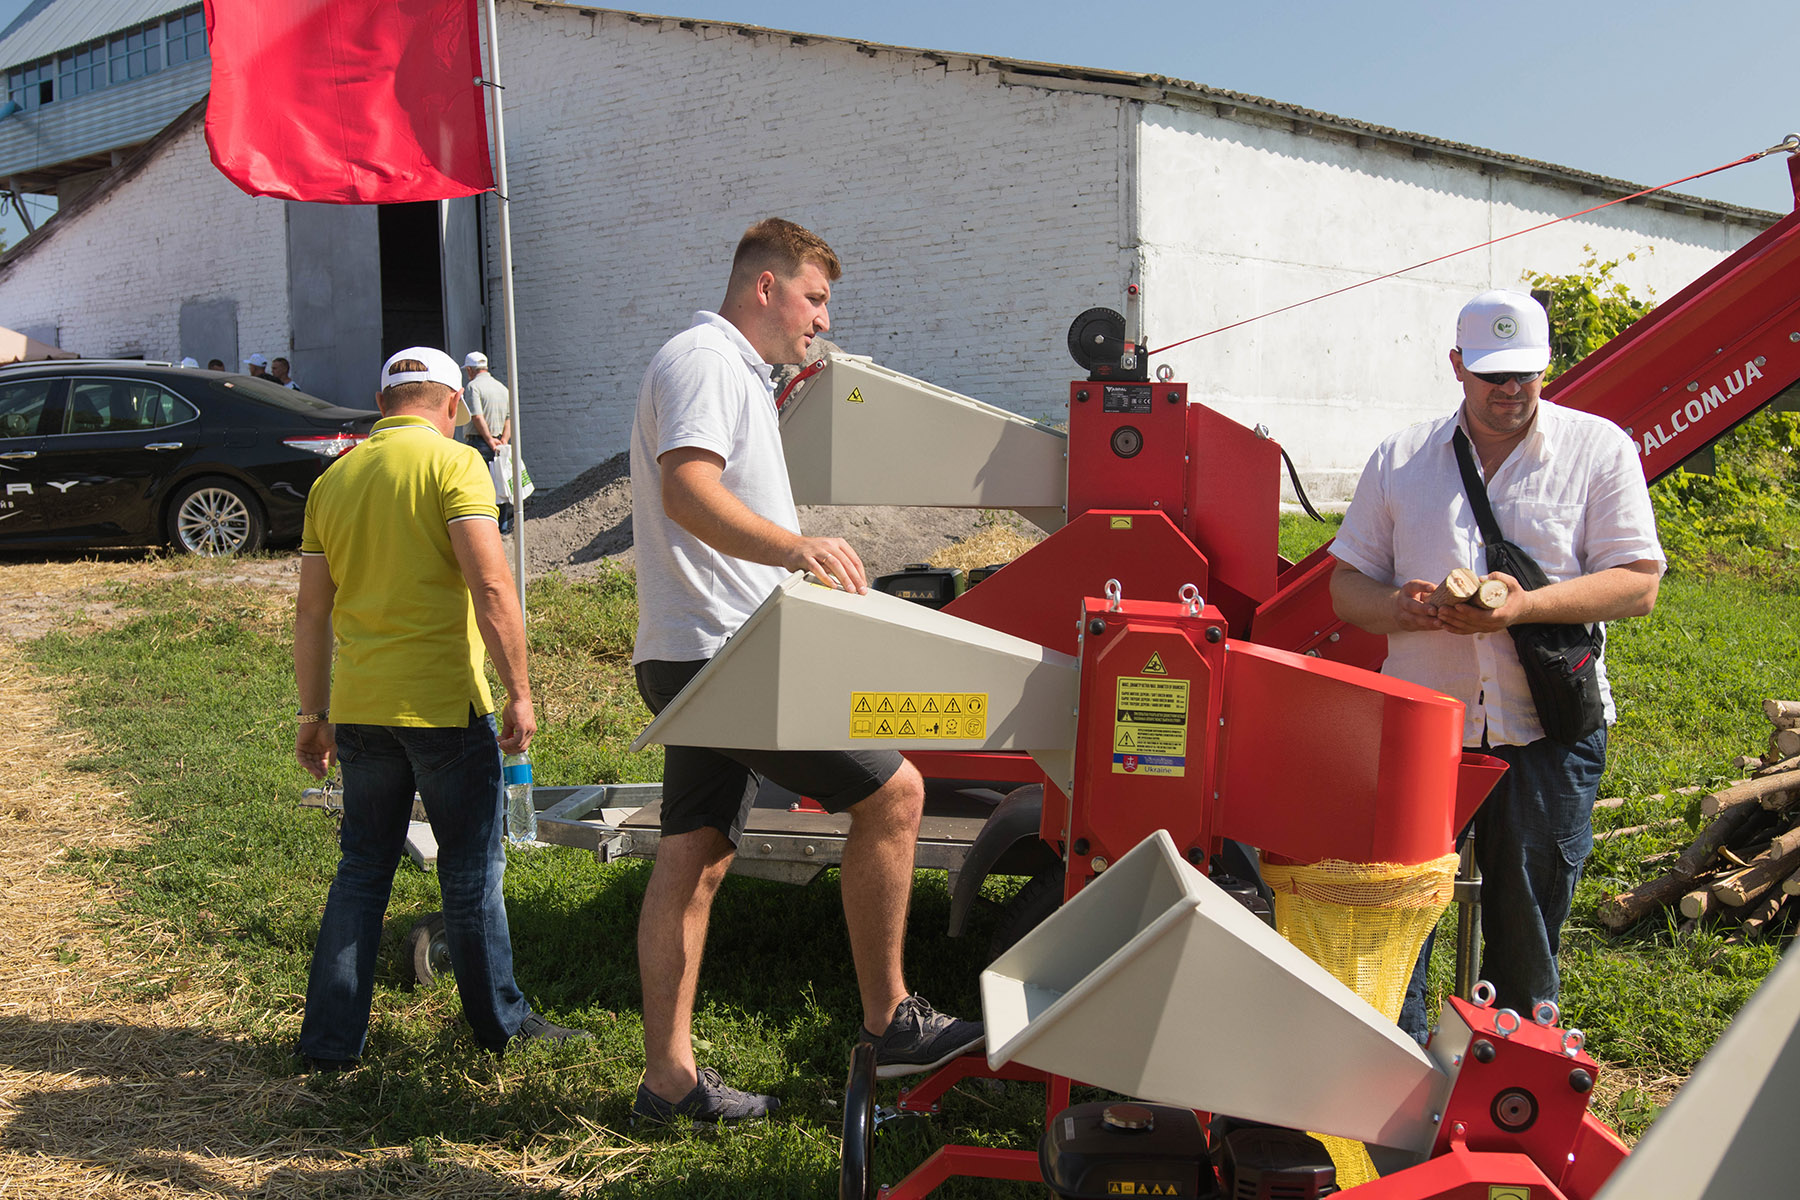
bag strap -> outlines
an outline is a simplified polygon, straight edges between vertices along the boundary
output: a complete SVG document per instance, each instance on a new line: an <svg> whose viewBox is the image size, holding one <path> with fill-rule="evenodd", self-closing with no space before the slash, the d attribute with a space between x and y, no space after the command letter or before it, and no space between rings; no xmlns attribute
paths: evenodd
<svg viewBox="0 0 1800 1200"><path fill-rule="evenodd" d="M1484 538L1490 543L1504 541L1504 536L1499 529L1491 507L1486 488L1473 460L1469 440L1459 423L1453 439L1465 488L1473 511Z"/></svg>

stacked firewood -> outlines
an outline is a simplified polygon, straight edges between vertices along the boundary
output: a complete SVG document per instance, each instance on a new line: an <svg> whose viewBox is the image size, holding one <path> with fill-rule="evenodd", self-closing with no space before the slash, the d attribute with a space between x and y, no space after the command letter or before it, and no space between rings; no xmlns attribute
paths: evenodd
<svg viewBox="0 0 1800 1200"><path fill-rule="evenodd" d="M1737 926L1731 937L1739 940L1775 935L1793 924L1792 914L1800 905L1800 823L1800 701L1771 699L1764 702L1764 711L1773 726L1765 755L1738 760L1752 777L1703 797L1699 809L1708 822L1695 840L1666 863L1661 875L1604 901L1597 917L1607 929L1619 932L1660 907L1671 906L1680 910L1684 932L1705 924Z"/></svg>

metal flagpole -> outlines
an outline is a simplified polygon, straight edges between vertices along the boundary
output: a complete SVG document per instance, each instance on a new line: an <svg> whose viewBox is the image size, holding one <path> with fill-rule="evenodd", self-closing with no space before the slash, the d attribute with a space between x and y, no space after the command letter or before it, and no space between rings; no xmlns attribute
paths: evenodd
<svg viewBox="0 0 1800 1200"><path fill-rule="evenodd" d="M522 486L521 406L515 319L509 189L507 181L501 80L497 39L496 0L485 0L487 43L487 79L492 101L488 108L495 161L495 180L498 203L503 318L510 406L512 491L514 497L513 566L522 615L525 607L525 524L522 500L518 499Z"/></svg>

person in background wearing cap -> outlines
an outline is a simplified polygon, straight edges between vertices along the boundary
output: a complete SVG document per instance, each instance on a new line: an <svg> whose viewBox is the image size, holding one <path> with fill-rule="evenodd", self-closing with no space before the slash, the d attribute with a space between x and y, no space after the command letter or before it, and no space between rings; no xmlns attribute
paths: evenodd
<svg viewBox="0 0 1800 1200"><path fill-rule="evenodd" d="M290 362L284 357L277 357L270 360L268 377L274 382L293 390L299 390L299 384L290 377Z"/></svg>
<svg viewBox="0 0 1800 1200"><path fill-rule="evenodd" d="M197 360L190 356L184 356L180 361L179 366L184 369L197 369L199 365Z"/></svg>
<svg viewBox="0 0 1800 1200"><path fill-rule="evenodd" d="M1560 994L1556 954L1576 883L1592 844L1590 815L1604 767L1606 726L1571 748L1545 737L1507 627L1523 622L1589 624L1649 614L1665 564L1642 470L1629 437L1612 422L1539 399L1550 356L1548 317L1539 302L1521 293L1489 290L1462 308L1449 361L1463 398L1456 412L1387 437L1368 461L1331 552L1338 559L1330 587L1338 617L1389 640L1383 672L1455 697L1465 705L1464 745L1506 761L1508 770L1473 818L1475 856L1482 873L1482 977L1496 986L1497 1004L1526 1014ZM1426 601L1452 567L1483 569L1482 536L1465 491L1454 443L1459 428L1471 443L1500 531L1537 561L1552 582L1532 592L1498 572L1511 591L1504 605L1490 612L1475 605L1432 606ZM1426 1040L1425 967L1433 944L1426 940L1399 1023L1422 1044Z"/></svg>
<svg viewBox="0 0 1800 1200"><path fill-rule="evenodd" d="M299 1050L310 1070L351 1067L364 1051L383 918L417 790L439 845L437 866L448 946L465 1015L481 1045L498 1053L514 1038L562 1041L587 1035L554 1025L531 1010L513 976L510 934L502 896L504 864L501 752L523 752L535 733L522 615L497 528L492 482L479 456L453 438L455 425L467 421L456 363L440 350L417 346L396 353L383 367L377 403L383 415L365 442L332 464L312 487L306 503L294 647L299 706L296 751L301 767L322 780L336 759L343 764L342 856L331 886L310 971ZM484 644L506 691L498 734L483 666Z"/></svg>
<svg viewBox="0 0 1800 1200"><path fill-rule="evenodd" d="M471 351L465 357L463 365L468 382L463 390L463 398L471 417L465 436L487 462L494 462L501 447L511 444L511 419L509 391L489 372L487 355L479 351ZM509 500L499 503L501 533L510 532L513 520L513 505Z"/></svg>
<svg viewBox="0 0 1800 1200"><path fill-rule="evenodd" d="M248 374L254 378L268 378L269 359L263 353L257 352L247 357L244 361L249 369Z"/></svg>

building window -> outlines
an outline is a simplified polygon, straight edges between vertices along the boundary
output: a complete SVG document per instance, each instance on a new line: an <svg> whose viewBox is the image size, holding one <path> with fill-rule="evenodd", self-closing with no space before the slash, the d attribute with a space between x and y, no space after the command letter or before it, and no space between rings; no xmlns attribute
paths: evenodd
<svg viewBox="0 0 1800 1200"><path fill-rule="evenodd" d="M203 10L197 8L187 13L168 18L162 25L167 49L167 61L170 66L205 58L207 54L204 14Z"/></svg>
<svg viewBox="0 0 1800 1200"><path fill-rule="evenodd" d="M188 11L130 30L26 68L10 71L6 77L6 94L23 108L30 109L147 76L165 68L206 59L207 51L204 10L198 5Z"/></svg>

